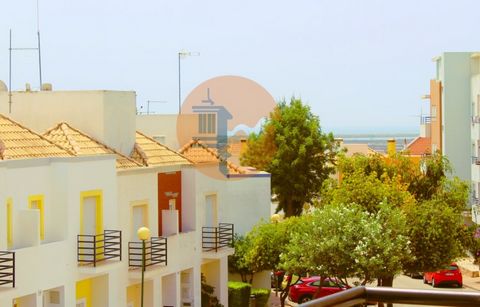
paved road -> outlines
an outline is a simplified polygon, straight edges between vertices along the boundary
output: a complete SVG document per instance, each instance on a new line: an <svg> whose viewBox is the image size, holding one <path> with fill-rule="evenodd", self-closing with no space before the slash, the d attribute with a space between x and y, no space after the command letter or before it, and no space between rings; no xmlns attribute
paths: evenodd
<svg viewBox="0 0 480 307"><path fill-rule="evenodd" d="M466 287L460 288L453 286L434 288L430 285L424 284L422 279L414 279L403 275L399 275L401 276L396 277L393 285L395 288L416 289L434 290L441 291L467 292L479 292L477 291ZM273 298L274 293L270 302L270 306L276 306L274 307L280 306L278 299ZM417 307L421 305L394 304L395 307L411 307L415 306ZM291 302L287 302L287 306L297 306L297 304ZM427 307L433 307L432 305Z"/></svg>
<svg viewBox="0 0 480 307"><path fill-rule="evenodd" d="M433 290L443 291L466 292L478 292L476 291L465 287L460 288L453 286L434 288L430 285L424 284L422 279L413 279L403 275L399 275L394 281L393 287L398 288L418 289ZM418 305L395 304L393 306L400 306L404 307L409 306L420 306Z"/></svg>

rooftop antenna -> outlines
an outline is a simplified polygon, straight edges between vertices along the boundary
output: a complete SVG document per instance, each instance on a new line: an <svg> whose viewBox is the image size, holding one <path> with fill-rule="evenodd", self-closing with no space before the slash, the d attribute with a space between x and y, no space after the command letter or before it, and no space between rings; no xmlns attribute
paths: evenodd
<svg viewBox="0 0 480 307"><path fill-rule="evenodd" d="M153 100L147 100L147 115L150 114L150 103L167 103L167 101Z"/></svg>
<svg viewBox="0 0 480 307"><path fill-rule="evenodd" d="M39 0L37 0L37 47L15 48L12 47L12 31L10 28L9 35L9 91L9 113L11 113L12 105L12 84L11 86L12 80L12 51L33 50L37 50L38 52L39 77L39 81L40 85L39 89L42 89L42 80L41 57L41 46L40 41L39 18Z"/></svg>
<svg viewBox="0 0 480 307"><path fill-rule="evenodd" d="M41 49L40 38L39 19L39 0L37 0L37 40L38 48L37 46L38 52L38 57L39 73L40 91L42 88L42 83L43 85L42 78L41 59Z"/></svg>

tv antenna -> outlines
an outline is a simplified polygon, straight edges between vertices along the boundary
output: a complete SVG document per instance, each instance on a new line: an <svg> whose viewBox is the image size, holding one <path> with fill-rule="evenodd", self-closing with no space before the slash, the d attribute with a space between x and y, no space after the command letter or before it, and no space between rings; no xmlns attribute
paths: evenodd
<svg viewBox="0 0 480 307"><path fill-rule="evenodd" d="M150 104L153 103L167 103L167 101L157 100L147 100L147 115L150 114Z"/></svg>
<svg viewBox="0 0 480 307"><path fill-rule="evenodd" d="M9 93L9 113L11 113L12 103L12 92L11 88L12 78L12 51L29 51L36 50L38 53L38 58L39 80L39 89L41 90L43 82L42 81L41 53L40 33L39 24L39 0L36 1L37 5L37 47L15 47L17 48L12 47L12 31L10 28L9 35L9 87L8 85Z"/></svg>

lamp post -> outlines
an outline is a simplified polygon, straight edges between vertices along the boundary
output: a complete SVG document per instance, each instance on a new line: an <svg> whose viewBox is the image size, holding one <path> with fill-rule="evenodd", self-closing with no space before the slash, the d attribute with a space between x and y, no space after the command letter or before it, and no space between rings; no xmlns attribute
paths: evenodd
<svg viewBox="0 0 480 307"><path fill-rule="evenodd" d="M137 234L138 238L142 241L142 265L141 286L141 307L145 306L144 305L144 279L146 251L146 241L149 240L151 233L149 228L145 227L142 227L138 229Z"/></svg>
<svg viewBox="0 0 480 307"><path fill-rule="evenodd" d="M181 59L183 59L187 57L188 56L198 56L201 54L198 52L191 52L184 50L182 50L178 52L178 83L179 95L178 93L179 99L178 103L179 105L179 109L178 114L181 114Z"/></svg>

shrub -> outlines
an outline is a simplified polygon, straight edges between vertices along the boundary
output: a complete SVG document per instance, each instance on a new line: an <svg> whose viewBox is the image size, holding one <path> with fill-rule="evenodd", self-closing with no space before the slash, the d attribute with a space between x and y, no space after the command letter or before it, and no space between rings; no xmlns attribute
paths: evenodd
<svg viewBox="0 0 480 307"><path fill-rule="evenodd" d="M201 276L201 306L204 307L224 307L223 305L219 303L218 298L213 295L214 291L214 287L207 284L206 281L205 277L202 273Z"/></svg>
<svg viewBox="0 0 480 307"><path fill-rule="evenodd" d="M251 285L247 283L230 281L228 283L228 298L229 306L232 307L242 307L249 306L249 301L251 290Z"/></svg>
<svg viewBox="0 0 480 307"><path fill-rule="evenodd" d="M269 297L270 297L270 291L269 289L260 288L256 289L252 289L250 294L255 296L255 306L258 307L264 307L267 305Z"/></svg>

